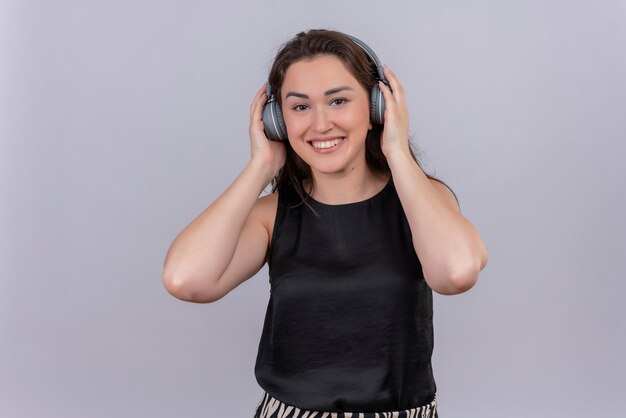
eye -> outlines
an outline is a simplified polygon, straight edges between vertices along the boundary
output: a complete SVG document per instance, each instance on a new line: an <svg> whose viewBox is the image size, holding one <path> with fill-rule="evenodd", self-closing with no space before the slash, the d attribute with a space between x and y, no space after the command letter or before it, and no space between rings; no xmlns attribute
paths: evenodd
<svg viewBox="0 0 626 418"><path fill-rule="evenodd" d="M294 106L293 105L292 110L297 111L301 111L306 110L307 106L302 104L298 104Z"/></svg>
<svg viewBox="0 0 626 418"><path fill-rule="evenodd" d="M336 98L332 100L331 99L330 105L331 105L335 106L344 104L348 102L348 100L344 98Z"/></svg>

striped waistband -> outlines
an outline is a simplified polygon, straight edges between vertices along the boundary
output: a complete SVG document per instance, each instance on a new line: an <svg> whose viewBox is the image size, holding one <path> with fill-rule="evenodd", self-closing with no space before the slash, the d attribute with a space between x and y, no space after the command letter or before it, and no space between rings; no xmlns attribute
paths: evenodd
<svg viewBox="0 0 626 418"><path fill-rule="evenodd" d="M304 410L294 406L286 404L273 397L265 392L257 406L254 418L437 418L437 403L436 398L428 404L418 407L406 410L386 412L328 412Z"/></svg>

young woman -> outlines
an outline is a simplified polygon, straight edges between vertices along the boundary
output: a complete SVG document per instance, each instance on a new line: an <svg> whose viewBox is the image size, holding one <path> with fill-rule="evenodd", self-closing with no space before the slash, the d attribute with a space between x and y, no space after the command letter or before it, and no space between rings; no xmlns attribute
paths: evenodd
<svg viewBox="0 0 626 418"><path fill-rule="evenodd" d="M265 391L254 417L437 417L436 388L430 361L433 347L432 290L447 296L470 290L487 261L487 252L477 230L460 212L454 194L443 183L424 173L410 148L408 127L409 119L403 87L390 69L382 69L374 53L361 41L336 31L313 30L296 35L279 50L266 85L259 89L250 107L251 159L232 185L178 235L166 255L163 278L166 289L178 299L201 303L216 301L254 274L268 262L271 290L255 368L256 379ZM258 197L271 182L272 194Z"/></svg>

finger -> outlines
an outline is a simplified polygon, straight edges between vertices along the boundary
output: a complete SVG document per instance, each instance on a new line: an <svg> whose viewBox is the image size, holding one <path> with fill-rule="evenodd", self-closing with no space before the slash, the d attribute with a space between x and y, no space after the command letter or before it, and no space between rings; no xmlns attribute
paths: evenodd
<svg viewBox="0 0 626 418"><path fill-rule="evenodd" d="M250 115L251 119L255 119L257 114L257 113L261 112L267 98L265 93L266 89L266 83L264 83L262 87L258 90L250 106Z"/></svg>
<svg viewBox="0 0 626 418"><path fill-rule="evenodd" d="M379 80L379 87L385 99L385 106L384 119L386 123L394 121L398 112L398 108L394 96L390 87L383 82Z"/></svg>
<svg viewBox="0 0 626 418"><path fill-rule="evenodd" d="M252 104L253 104L260 99L259 98L263 96L265 93L266 87L265 89L266 83L264 83L255 94L255 95L253 98Z"/></svg>
<svg viewBox="0 0 626 418"><path fill-rule="evenodd" d="M394 95L398 100L404 100L405 95L405 91L403 87L395 73L389 68L385 66L384 73L388 80Z"/></svg>
<svg viewBox="0 0 626 418"><path fill-rule="evenodd" d="M385 99L386 104L386 108L394 107L395 109L394 95L392 92L391 88L382 81L378 81L379 88L381 91Z"/></svg>
<svg viewBox="0 0 626 418"><path fill-rule="evenodd" d="M251 107L251 114L254 114L256 109L259 107L259 103L262 102L265 98L265 89L266 83L264 83L262 87L258 90L252 102Z"/></svg>
<svg viewBox="0 0 626 418"><path fill-rule="evenodd" d="M395 96L400 99L404 99L405 93L404 89L402 85L393 71L388 67L384 65L384 74L389 82L394 95Z"/></svg>

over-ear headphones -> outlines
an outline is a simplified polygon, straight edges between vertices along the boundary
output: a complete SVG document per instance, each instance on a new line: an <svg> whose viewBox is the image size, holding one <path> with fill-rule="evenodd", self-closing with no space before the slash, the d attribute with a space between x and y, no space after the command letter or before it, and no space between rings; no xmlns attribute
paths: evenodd
<svg viewBox="0 0 626 418"><path fill-rule="evenodd" d="M266 93L267 99L262 112L262 119L266 136L271 140L284 141L288 141L287 132L279 103L276 98L272 93L271 86L267 83ZM370 118L372 123L376 125L382 125L384 122L384 114L386 106L384 97L377 82L371 89L370 98ZM365 43L350 35L346 35L357 45L364 50L376 67L377 81L383 81L387 86L389 84L384 75L383 66L372 49L368 47Z"/></svg>

